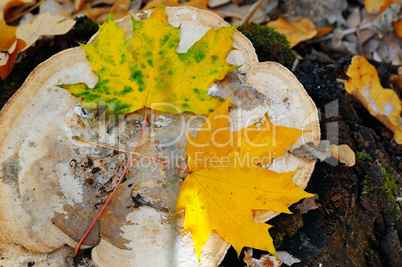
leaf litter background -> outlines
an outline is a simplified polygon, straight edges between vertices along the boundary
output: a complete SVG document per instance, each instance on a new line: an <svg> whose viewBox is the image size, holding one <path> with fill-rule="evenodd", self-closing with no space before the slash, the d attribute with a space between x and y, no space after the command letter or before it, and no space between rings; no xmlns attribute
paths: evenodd
<svg viewBox="0 0 402 267"><path fill-rule="evenodd" d="M322 139L328 140L333 144L348 144L357 155L356 165L352 168L322 162L317 165L306 191L316 193L315 199L308 199L291 207L292 215L283 214L269 222L276 227L270 232L277 250L284 253L280 256L288 265L299 266L324 264L347 266L397 266L401 261L402 241L401 196L402 150L393 137L401 123L399 114L384 119L393 122L391 126L386 126L374 118L379 116L365 109L368 103L380 106L388 103L400 112L402 69L401 33L402 29L400 0L329 0L317 2L310 0L256 1L244 0L191 0L187 2L171 0L166 5L190 5L213 11L235 26L248 22L267 24L287 35L299 62L293 65L292 70L304 86L320 110L321 115ZM1 105L18 89L33 68L57 52L77 45L77 41L84 43L97 31L97 25L91 21L103 23L112 7L115 19L146 7L159 5L160 1L97 0L91 1L16 1L0 0L0 30L1 34L0 45L1 49L0 66L2 79L0 83ZM370 76L379 77L379 83L365 79L362 83L377 88L378 92L360 97L362 104L346 92L344 85L360 79L349 74L348 69L353 55L363 56L371 65ZM231 249L220 266L260 266L265 262L281 264L267 256L259 257L267 252L247 251L238 260L235 251ZM394 92L389 102L381 92L386 87ZM387 112L380 117L386 117L392 112ZM31 6L30 11L22 15Z"/></svg>

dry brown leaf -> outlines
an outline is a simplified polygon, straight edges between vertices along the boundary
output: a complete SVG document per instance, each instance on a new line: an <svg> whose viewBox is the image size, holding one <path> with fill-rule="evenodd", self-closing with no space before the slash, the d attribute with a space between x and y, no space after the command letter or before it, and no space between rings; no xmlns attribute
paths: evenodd
<svg viewBox="0 0 402 267"><path fill-rule="evenodd" d="M181 2L178 0L153 0L149 2L144 6L143 10L150 9L159 6L164 2L165 2L165 6L171 6L169 7L180 6L192 6L200 9L207 10L214 13L219 15L220 13L219 11L208 8L208 0L190 0L186 2Z"/></svg>
<svg viewBox="0 0 402 267"><path fill-rule="evenodd" d="M325 160L331 156L330 142L327 140L321 140L317 147L312 143L306 143L295 149L289 152L291 153L291 154L304 159L314 160L319 159L320 161L324 161Z"/></svg>
<svg viewBox="0 0 402 267"><path fill-rule="evenodd" d="M396 93L390 89L384 89L381 85L376 69L363 57L359 56L354 56L346 74L351 78L345 82L345 87L346 91L360 101L369 112L373 116L385 125L389 129L394 132L394 139L398 144L402 144L402 119L400 115L402 110L402 104Z"/></svg>
<svg viewBox="0 0 402 267"><path fill-rule="evenodd" d="M109 13L112 12L113 18L117 20L126 16L129 15L130 4L131 4L130 0L116 0L113 5L112 7L92 7L92 3L85 3L79 12L84 14L89 18L94 21L98 23L104 23L106 20ZM136 1L136 3L140 5L140 1Z"/></svg>
<svg viewBox="0 0 402 267"><path fill-rule="evenodd" d="M311 39L317 35L317 30L314 24L310 19L304 18L297 22L293 22L287 21L284 18L280 17L277 20L268 22L268 26L276 28L275 30L285 35L290 43L290 46L293 47L299 43L303 41Z"/></svg>
<svg viewBox="0 0 402 267"><path fill-rule="evenodd" d="M25 9L35 4L37 2L33 0L0 0L3 3L0 3L0 10L2 10L2 13L4 20L7 24L11 24L16 21L12 21L17 16Z"/></svg>
<svg viewBox="0 0 402 267"><path fill-rule="evenodd" d="M387 9L388 6L394 3L397 3L401 0L365 0L364 2L365 8L367 12L372 14L375 13L379 13L380 11L382 12Z"/></svg>
<svg viewBox="0 0 402 267"><path fill-rule="evenodd" d="M74 4L74 9L77 11L81 9L84 4L84 2L87 2L84 0L73 0Z"/></svg>
<svg viewBox="0 0 402 267"><path fill-rule="evenodd" d="M348 6L347 0L327 0L323 1L301 0L287 0L285 1L280 1L281 3L280 7L282 14L290 14L294 17L299 17L308 18L312 20L316 26L321 25L327 22L331 25L335 24L339 26L347 26L346 22L342 15L342 13Z"/></svg>
<svg viewBox="0 0 402 267"><path fill-rule="evenodd" d="M45 12L47 13L36 16L34 20L30 23L19 26L16 32L17 38L25 41L26 45L21 51L22 51L28 48L34 43L35 43L40 36L53 35L61 35L66 33L75 25L76 21L71 19L67 19L63 17L58 15L52 16L49 12Z"/></svg>
<svg viewBox="0 0 402 267"><path fill-rule="evenodd" d="M110 8L108 7L99 7L93 8L90 3L85 3L81 9L80 8L80 13L81 13L85 14L88 18L97 23L103 23L105 20L104 16L108 14L110 10Z"/></svg>
<svg viewBox="0 0 402 267"><path fill-rule="evenodd" d="M331 148L332 153L331 155L337 159L340 162L344 164L349 167L354 166L355 164L356 158L355 154L351 148L348 145L344 144L338 146L333 144L332 143Z"/></svg>
<svg viewBox="0 0 402 267"><path fill-rule="evenodd" d="M394 65L401 65L402 63L402 51L401 40L396 34L392 32L384 37L381 41L381 43L376 51L377 52L379 57L380 57L380 60L375 59L377 60L375 61L381 61L385 60L392 63ZM387 45L382 45L385 44Z"/></svg>
<svg viewBox="0 0 402 267"><path fill-rule="evenodd" d="M296 258L287 252L285 251L278 251L279 258L280 262L286 264L287 266L291 266L296 263L300 263L301 261L297 258ZM266 267L268 266L263 266Z"/></svg>
<svg viewBox="0 0 402 267"><path fill-rule="evenodd" d="M296 209L300 211L301 214L305 214L309 212L308 211L317 209L320 205L316 203L316 199L317 201L319 199L317 194L314 194L314 196L307 198L306 198L302 201L303 202L296 205ZM278 253L279 255L279 252Z"/></svg>
<svg viewBox="0 0 402 267"><path fill-rule="evenodd" d="M400 91L402 92L402 76L394 74L393 74L390 79L392 84Z"/></svg>

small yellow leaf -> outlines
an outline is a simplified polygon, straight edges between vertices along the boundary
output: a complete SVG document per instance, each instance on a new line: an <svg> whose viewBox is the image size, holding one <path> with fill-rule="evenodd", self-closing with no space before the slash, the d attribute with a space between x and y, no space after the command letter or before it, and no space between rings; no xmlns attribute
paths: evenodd
<svg viewBox="0 0 402 267"><path fill-rule="evenodd" d="M376 69L362 56L354 56L346 74L351 78L345 82L345 87L346 91L360 101L369 112L389 129L394 132L394 139L398 144L402 144L402 119L400 115L401 114L402 106L401 101L393 90L389 89L384 89L381 85Z"/></svg>
<svg viewBox="0 0 402 267"><path fill-rule="evenodd" d="M276 21L270 21L267 25L271 27L275 28L275 30L285 35L290 43L290 46L293 47L299 43L303 41L308 40L312 38L317 35L317 30L314 24L310 19L304 18L297 22L291 22L287 21L280 16Z"/></svg>
<svg viewBox="0 0 402 267"><path fill-rule="evenodd" d="M290 213L287 206L301 199L312 195L307 193L293 183L292 178L294 172L278 173L266 169L259 166L264 156L269 156L270 151L282 156L287 147L297 140L302 134L300 130L284 127L276 127L269 122L256 124L241 130L237 132L229 132L228 109L230 98L223 105L209 115L196 138L189 136L187 145L188 161L190 173L183 182L176 207L176 213L183 208L185 208L184 231L191 231L198 257L200 257L202 247L213 229L240 253L241 249L246 246L269 251L275 255L276 252L268 232L270 226L264 223L254 223L253 210L265 210ZM252 141L244 146L243 141ZM275 131L280 134L272 135Z"/></svg>
<svg viewBox="0 0 402 267"><path fill-rule="evenodd" d="M21 51L25 50L35 43L40 36L53 35L61 35L66 33L75 25L76 21L71 19L67 19L58 15L52 16L48 10L47 13L36 16L34 20L30 23L19 26L16 33L17 38L25 41L26 45Z"/></svg>

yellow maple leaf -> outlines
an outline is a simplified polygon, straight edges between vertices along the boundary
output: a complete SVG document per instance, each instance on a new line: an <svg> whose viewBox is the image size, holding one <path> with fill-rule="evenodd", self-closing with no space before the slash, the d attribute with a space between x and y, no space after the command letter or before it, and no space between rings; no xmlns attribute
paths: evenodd
<svg viewBox="0 0 402 267"><path fill-rule="evenodd" d="M93 44L82 45L91 66L100 79L93 89L88 88L84 83L60 86L70 91L74 96L83 98L82 107L94 108L100 105L106 105L108 110L116 114L127 114L146 107L165 112L178 113L185 111L189 111L199 114L205 114L216 107L220 102L219 98L209 96L206 91L215 80L223 79L227 73L238 67L226 63L227 56L232 49L232 39L235 29L234 27L222 27L216 30L211 29L185 53L177 53L176 49L180 40L180 29L170 26L164 7L158 7L153 11L148 19L137 21L132 19L133 27L132 38L126 42L123 29L119 28L110 15L107 21L100 29L99 36Z"/></svg>
<svg viewBox="0 0 402 267"><path fill-rule="evenodd" d="M268 22L267 25L271 27L275 28L275 30L285 35L289 42L291 47L293 47L299 43L303 41L311 39L317 35L317 30L313 22L307 18L304 18L296 22L292 22L288 21L281 17L280 16L277 20Z"/></svg>
<svg viewBox="0 0 402 267"><path fill-rule="evenodd" d="M287 206L310 195L291 182L294 172L278 173L259 167L265 161L263 157L272 159L269 155L270 150L279 153L276 155L283 155L285 148L293 144L302 134L301 130L284 127L276 127L270 123L267 116L264 123L260 122L237 132L229 132L228 112L230 98L220 107L209 115L196 138L189 135L187 146L189 173L182 185L176 207L176 213L185 208L184 231L190 231L193 239L198 257L200 257L202 247L213 229L240 253L241 249L246 246L269 251L274 254L276 253L268 230L270 226L264 223L255 223L253 217L253 210L265 210L290 213ZM278 134L272 136L273 131Z"/></svg>
<svg viewBox="0 0 402 267"><path fill-rule="evenodd" d="M216 14L218 15L221 13L217 10L215 10L208 8L208 1L210 0L190 0L186 2L181 2L178 0L152 0L146 4L143 9L144 10L160 6L164 1L165 5L174 7L177 6L192 6L200 9L207 10Z"/></svg>
<svg viewBox="0 0 402 267"><path fill-rule="evenodd" d="M354 56L346 74L351 78L345 82L345 88L348 93L353 95L370 113L373 116L385 125L389 129L394 132L394 139L398 144L402 144L402 120L401 116L402 104L396 93L390 89L384 89L381 85L376 69L362 56Z"/></svg>

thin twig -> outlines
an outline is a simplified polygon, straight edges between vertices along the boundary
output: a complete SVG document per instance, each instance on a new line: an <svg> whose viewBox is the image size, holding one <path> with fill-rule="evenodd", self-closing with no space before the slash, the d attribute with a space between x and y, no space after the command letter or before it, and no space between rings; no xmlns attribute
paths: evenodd
<svg viewBox="0 0 402 267"><path fill-rule="evenodd" d="M358 30L360 31L369 29L372 23L370 23L363 25L363 26L350 29L349 29L342 31L343 36L344 35L348 35L354 33ZM333 35L332 33L325 36L307 41L306 42L305 41L306 45L313 44L328 40L332 39Z"/></svg>
<svg viewBox="0 0 402 267"><path fill-rule="evenodd" d="M358 32L356 31L361 31L369 29L372 25L372 23L368 23L366 24L355 28L343 30L342 33L344 35L348 35L354 33ZM307 41L304 43L307 45L313 44L332 39L333 35L332 33L325 36ZM398 16L398 20L401 19L402 19L402 14Z"/></svg>

